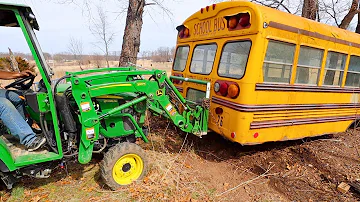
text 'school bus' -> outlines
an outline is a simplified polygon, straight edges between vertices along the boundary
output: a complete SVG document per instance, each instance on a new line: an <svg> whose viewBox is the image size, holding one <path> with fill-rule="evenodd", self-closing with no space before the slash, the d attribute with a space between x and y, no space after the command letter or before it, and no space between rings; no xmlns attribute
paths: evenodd
<svg viewBox="0 0 360 202"><path fill-rule="evenodd" d="M211 109L209 117L209 128L231 140L244 145L264 143L270 141L282 141L345 131L354 121L360 117L360 88L360 35L355 33L320 23L250 2L240 1L232 1L212 5L202 9L188 18L182 25L177 27L179 31L176 54L173 66L172 75L211 81ZM197 102L204 97L205 89L204 85L174 80L176 86L187 99Z"/></svg>

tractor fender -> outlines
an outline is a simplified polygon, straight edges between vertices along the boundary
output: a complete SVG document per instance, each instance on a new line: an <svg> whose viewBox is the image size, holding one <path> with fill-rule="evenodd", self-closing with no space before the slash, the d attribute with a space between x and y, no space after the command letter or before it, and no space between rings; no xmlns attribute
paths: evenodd
<svg viewBox="0 0 360 202"><path fill-rule="evenodd" d="M5 142L0 138L0 171L3 172L8 172L16 170L16 166L15 166L13 158L12 159L11 153L7 146Z"/></svg>

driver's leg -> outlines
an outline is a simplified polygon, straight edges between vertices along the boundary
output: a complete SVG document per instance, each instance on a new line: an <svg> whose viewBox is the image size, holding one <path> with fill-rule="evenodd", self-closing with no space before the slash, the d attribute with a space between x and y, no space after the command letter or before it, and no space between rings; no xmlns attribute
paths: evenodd
<svg viewBox="0 0 360 202"><path fill-rule="evenodd" d="M8 99L0 97L0 118L3 122L5 126L9 129L12 135L20 139L20 143L26 146L30 152L31 151L36 150L46 142L46 138L37 137L32 130L14 106Z"/></svg>
<svg viewBox="0 0 360 202"><path fill-rule="evenodd" d="M0 98L5 98L9 100L15 107L23 118L25 119L24 108L24 101L19 97L21 94L21 93L16 91L3 89L0 89Z"/></svg>

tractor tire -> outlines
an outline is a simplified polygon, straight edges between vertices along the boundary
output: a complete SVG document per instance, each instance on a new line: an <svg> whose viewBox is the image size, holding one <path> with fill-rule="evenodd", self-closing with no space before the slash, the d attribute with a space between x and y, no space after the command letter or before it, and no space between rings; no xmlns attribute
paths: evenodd
<svg viewBox="0 0 360 202"><path fill-rule="evenodd" d="M148 164L145 153L141 147L133 143L124 142L117 144L111 148L105 154L100 166L101 171L101 175L106 185L110 187L112 190L116 190L123 186L131 184L132 182L141 180L145 176L147 172Z"/></svg>

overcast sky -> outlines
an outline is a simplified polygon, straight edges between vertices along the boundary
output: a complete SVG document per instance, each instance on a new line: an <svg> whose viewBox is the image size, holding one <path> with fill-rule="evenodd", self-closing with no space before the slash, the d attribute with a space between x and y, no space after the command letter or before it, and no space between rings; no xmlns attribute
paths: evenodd
<svg viewBox="0 0 360 202"><path fill-rule="evenodd" d="M89 30L89 20L88 13L83 11L82 7L72 4L56 4L61 0L0 0L1 1L26 4L31 6L40 26L40 32L36 33L44 52L55 53L68 51L69 37L81 39L84 45L84 51L87 53L102 52L93 44L98 41ZM171 21L168 16L164 15L160 9L154 6L145 9L143 30L141 36L141 51L152 50L162 46L166 46L170 47L175 46L177 32L174 27L181 24L188 17L195 12L206 6L211 4L211 0L165 0L165 5L173 14ZM102 6L107 12L109 20L113 29L116 34L115 40L109 49L112 51L121 51L122 38L125 24L125 15L119 16L120 9L127 5L116 0L93 0L94 4ZM7 52L7 43L13 42L9 45L14 51L29 52L22 37L18 31L13 29L9 31L5 28L0 30L0 52ZM81 5L82 0L73 0ZM96 16L96 9L93 9L93 16ZM118 0L120 1L127 2L126 0Z"/></svg>

